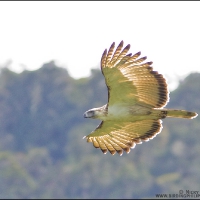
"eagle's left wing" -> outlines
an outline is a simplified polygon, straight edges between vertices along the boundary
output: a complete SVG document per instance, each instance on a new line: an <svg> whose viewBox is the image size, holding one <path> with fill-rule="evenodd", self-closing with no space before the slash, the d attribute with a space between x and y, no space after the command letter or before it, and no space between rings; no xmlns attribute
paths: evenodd
<svg viewBox="0 0 200 200"><path fill-rule="evenodd" d="M168 101L168 91L166 81L163 76L156 71L153 71L152 65L151 67L152 62L143 63L146 59L146 57L138 58L140 56L140 52L133 55L127 54L130 48L130 44L123 48L123 42L122 40L114 52L115 43L112 44L107 53L107 49L104 52L101 59L101 69L104 76L105 80L108 90L108 106L124 103L128 105L140 104L146 107L155 108L160 108L165 106Z"/></svg>
<svg viewBox="0 0 200 200"><path fill-rule="evenodd" d="M100 148L104 154L108 151L113 155L117 152L121 155L123 154L123 150L127 152L128 153L130 152L130 148L134 148L135 145L142 142L143 141L148 141L148 140L153 138L154 137L161 131L162 127L162 121L160 120L154 120L150 119L146 120L132 122L110 121L102 121L100 125L90 134L86 137L88 142L92 142L95 148Z"/></svg>

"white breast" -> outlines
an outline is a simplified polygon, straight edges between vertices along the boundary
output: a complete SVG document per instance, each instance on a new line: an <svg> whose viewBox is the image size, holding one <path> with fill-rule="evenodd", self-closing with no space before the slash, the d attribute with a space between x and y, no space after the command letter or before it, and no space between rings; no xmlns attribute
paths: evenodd
<svg viewBox="0 0 200 200"><path fill-rule="evenodd" d="M112 105L114 106L109 106L108 109L108 115L107 117L111 119L120 119L126 117L130 115L129 111L129 107L122 105Z"/></svg>
<svg viewBox="0 0 200 200"><path fill-rule="evenodd" d="M113 120L130 121L136 121L140 119L144 119L147 118L147 111L148 113L151 109L145 107L140 105L136 104L132 106L131 107L123 104L124 105L119 105L119 104L117 105L109 106L108 109L108 113L106 121L107 120Z"/></svg>

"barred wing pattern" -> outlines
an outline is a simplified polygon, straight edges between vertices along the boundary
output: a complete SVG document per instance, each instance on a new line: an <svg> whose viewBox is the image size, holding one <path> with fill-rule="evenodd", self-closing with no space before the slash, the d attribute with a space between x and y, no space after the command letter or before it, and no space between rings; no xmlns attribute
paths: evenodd
<svg viewBox="0 0 200 200"><path fill-rule="evenodd" d="M162 121L160 120L141 120L143 121L129 122L124 122L102 121L101 123L97 128L97 129L92 132L87 139L88 142L92 142L95 148L100 148L104 154L106 154L108 150L113 156L116 152L121 155L123 154L123 150L129 153L131 148L134 148L136 144L140 143L143 141L148 141L149 139L153 139L162 129Z"/></svg>
<svg viewBox="0 0 200 200"><path fill-rule="evenodd" d="M101 66L102 72L105 78L106 84L108 89L109 105L114 104L118 102L125 102L131 105L134 105L134 103L139 103L146 106L154 108L160 108L165 106L168 101L169 97L166 81L163 76L156 71L153 71L151 66L152 62L148 62L144 63L143 62L147 57L138 58L141 53L139 52L131 56L131 54L127 54L130 48L130 45L127 45L122 51L123 44L122 40L114 53L115 42L113 43L107 53L107 50L105 50L102 56L101 61Z"/></svg>

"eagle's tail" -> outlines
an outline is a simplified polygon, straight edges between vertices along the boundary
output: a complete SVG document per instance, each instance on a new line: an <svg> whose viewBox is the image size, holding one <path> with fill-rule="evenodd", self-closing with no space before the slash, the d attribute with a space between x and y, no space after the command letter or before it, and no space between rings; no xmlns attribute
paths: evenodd
<svg viewBox="0 0 200 200"><path fill-rule="evenodd" d="M168 109L162 109L161 112L161 116L163 113L163 118L166 117L181 118L192 119L198 116L199 115L195 112L192 112L184 110L180 110Z"/></svg>

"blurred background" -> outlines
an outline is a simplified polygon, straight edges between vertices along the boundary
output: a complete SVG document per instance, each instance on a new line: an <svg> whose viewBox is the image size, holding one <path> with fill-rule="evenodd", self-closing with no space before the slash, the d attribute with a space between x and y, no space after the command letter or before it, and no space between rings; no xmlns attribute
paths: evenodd
<svg viewBox="0 0 200 200"><path fill-rule="evenodd" d="M200 113L200 73L199 59L200 45L199 12L200 2L58 2L0 2L0 151L0 198L130 198L155 198L156 193L179 194L179 190L199 191L200 185L200 148L199 143L200 135L200 122L199 117L192 120L180 119L163 119L163 131L152 140L136 146L127 156L124 152L123 156L104 154L81 138L94 130L100 122L99 120L87 120L83 118L83 113L90 108L99 107L107 103L107 90L103 76L100 70L100 58L105 48L109 48L112 42L118 43L123 39L125 44L131 44L130 52L135 53L141 51L143 56L147 56L147 60L154 62L154 69L165 75L169 84L170 98L167 108L183 109Z"/></svg>

